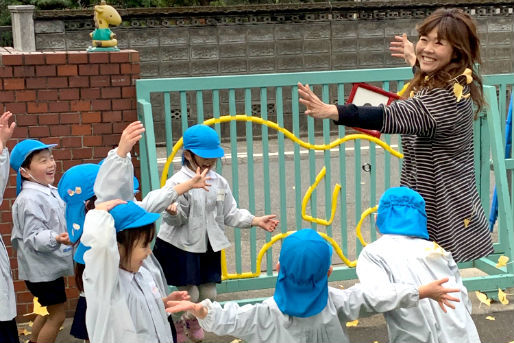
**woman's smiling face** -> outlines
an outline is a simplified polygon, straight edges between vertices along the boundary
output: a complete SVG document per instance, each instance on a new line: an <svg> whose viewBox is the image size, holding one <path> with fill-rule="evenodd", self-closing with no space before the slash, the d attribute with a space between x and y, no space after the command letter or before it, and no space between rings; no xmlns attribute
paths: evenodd
<svg viewBox="0 0 514 343"><path fill-rule="evenodd" d="M426 35L421 35L416 45L416 55L422 71L427 74L432 74L449 64L452 58L453 52L453 48L448 41L439 38L437 28L435 28Z"/></svg>

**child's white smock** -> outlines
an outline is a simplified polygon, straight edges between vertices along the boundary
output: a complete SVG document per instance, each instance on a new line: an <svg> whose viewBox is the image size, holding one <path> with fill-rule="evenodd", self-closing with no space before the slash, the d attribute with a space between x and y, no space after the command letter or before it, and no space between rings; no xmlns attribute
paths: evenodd
<svg viewBox="0 0 514 343"><path fill-rule="evenodd" d="M194 253L206 253L208 242L215 253L232 245L225 234L225 224L232 227L249 228L254 217L248 210L238 208L227 180L222 176L211 170L206 175L212 179L208 180L210 186L208 192L203 189L192 189L182 195L178 199L178 211L177 215L164 214L158 237L182 250ZM164 187L171 187L189 180L196 174L188 167L184 166L169 179Z"/></svg>
<svg viewBox="0 0 514 343"><path fill-rule="evenodd" d="M84 253L85 268L83 276L84 290L87 300L86 325L91 343L172 343L173 339L159 288L154 281L150 272L143 267L136 273L131 273L119 268L120 257L117 245L113 218L107 211L92 210L87 213L84 225L84 231L81 239L82 243L92 248Z"/></svg>
<svg viewBox="0 0 514 343"><path fill-rule="evenodd" d="M16 301L11 270L9 257L1 233L0 236L0 310L0 321L9 321L16 317ZM4 148L0 155L0 205L3 201L3 195L8 181L9 173L9 156L8 149Z"/></svg>
<svg viewBox="0 0 514 343"><path fill-rule="evenodd" d="M65 276L73 275L72 247L56 242L57 234L66 233L65 204L58 194L56 187L50 185L45 186L35 182L25 180L22 185L22 189L16 199L12 208L13 228L11 237L12 245L17 250L18 270L18 279L33 282L49 282Z"/></svg>
<svg viewBox="0 0 514 343"><path fill-rule="evenodd" d="M386 287L366 287L358 284L346 290L329 287L327 305L321 312L314 316L303 318L290 316L281 312L272 296L260 304L240 306L233 302L226 303L223 309L219 303L207 299L200 302L208 308L208 315L203 319L198 319L202 328L218 335L231 335L242 339L248 343L264 342L269 343L283 343L287 342L304 343L332 343L336 342L349 343L349 339L345 331L346 321L352 321L360 317L372 315L377 312L384 312L399 307L415 306L418 302L419 294L417 287L409 285L393 285Z"/></svg>
<svg viewBox="0 0 514 343"><path fill-rule="evenodd" d="M460 303L454 303L456 310L448 309L445 314L437 303L428 299L421 299L417 307L397 309L383 314L387 322L390 342L399 343L479 343L480 339L475 326L471 317L471 304L468 297L467 290L463 284L458 268L450 253L437 246L433 242L418 238L399 235L386 234L364 248L359 256L356 269L360 282L384 285L390 283L407 283L417 287L437 279L448 277L449 281L442 286L461 289L461 293L452 293L451 295L460 299Z"/></svg>

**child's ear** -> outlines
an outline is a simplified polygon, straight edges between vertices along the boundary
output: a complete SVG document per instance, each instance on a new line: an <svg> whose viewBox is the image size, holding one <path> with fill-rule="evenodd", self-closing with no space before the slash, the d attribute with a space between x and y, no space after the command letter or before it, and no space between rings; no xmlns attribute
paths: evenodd
<svg viewBox="0 0 514 343"><path fill-rule="evenodd" d="M28 171L25 168L21 167L20 168L20 172L21 176L27 179L30 179L30 175Z"/></svg>
<svg viewBox="0 0 514 343"><path fill-rule="evenodd" d="M327 275L329 278L332 273L333 271L333 266L330 266L330 267L327 273Z"/></svg>
<svg viewBox="0 0 514 343"><path fill-rule="evenodd" d="M281 263L277 262L276 267L277 274L279 272L280 268L280 264Z"/></svg>

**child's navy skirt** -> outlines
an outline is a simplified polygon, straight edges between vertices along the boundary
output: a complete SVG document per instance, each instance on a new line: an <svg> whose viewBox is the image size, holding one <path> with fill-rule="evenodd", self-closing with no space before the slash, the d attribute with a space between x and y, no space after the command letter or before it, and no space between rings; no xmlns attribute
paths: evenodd
<svg viewBox="0 0 514 343"><path fill-rule="evenodd" d="M221 283L221 251L214 252L209 243L206 253L193 253L185 251L174 246L157 237L153 251L155 256L158 260L164 272L168 284L176 286L199 285L209 283Z"/></svg>
<svg viewBox="0 0 514 343"><path fill-rule="evenodd" d="M86 326L86 318L85 318L87 306L86 302L86 298L84 296L80 296L78 300L74 317L70 331L71 335L78 339L89 340L87 331Z"/></svg>

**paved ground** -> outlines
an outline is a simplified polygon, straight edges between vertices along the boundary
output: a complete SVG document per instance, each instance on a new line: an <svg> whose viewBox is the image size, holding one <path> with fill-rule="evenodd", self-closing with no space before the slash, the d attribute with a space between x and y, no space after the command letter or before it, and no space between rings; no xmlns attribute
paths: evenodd
<svg viewBox="0 0 514 343"><path fill-rule="evenodd" d="M479 303L473 292L470 295L473 305L473 318L483 343L510 343L514 342L514 304L503 305L499 303L492 303L489 307ZM359 324L355 327L348 328L351 343L387 343L387 331L382 315L375 315L371 317L360 319ZM68 335L72 319L68 318L65 322L62 331L60 332L56 343L80 343L83 342ZM235 338L227 336L221 337L211 334L207 334L204 342L221 343L231 343ZM261 291L262 296L269 296L273 290ZM20 342L25 343L29 337L21 335ZM19 323L19 327L30 329L26 324ZM514 289L509 289L506 293L514 295ZM509 296L510 300L514 302L514 296ZM228 295L221 295L222 301ZM343 286L348 287L347 281ZM332 283L333 287L339 283ZM453 343L459 343L458 339Z"/></svg>

